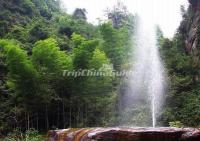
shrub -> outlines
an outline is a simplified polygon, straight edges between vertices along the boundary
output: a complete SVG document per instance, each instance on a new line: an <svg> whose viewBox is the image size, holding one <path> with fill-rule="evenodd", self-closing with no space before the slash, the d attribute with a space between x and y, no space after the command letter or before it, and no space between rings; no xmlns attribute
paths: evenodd
<svg viewBox="0 0 200 141"><path fill-rule="evenodd" d="M14 130L13 132L9 133L7 137L3 139L5 140L3 141L41 141L42 139L42 135L39 135L38 131L34 129L29 129L31 130L28 130L24 133L23 133L18 130Z"/></svg>
<svg viewBox="0 0 200 141"><path fill-rule="evenodd" d="M174 122L169 122L170 127L174 127L181 128L184 126L180 121L172 121Z"/></svg>

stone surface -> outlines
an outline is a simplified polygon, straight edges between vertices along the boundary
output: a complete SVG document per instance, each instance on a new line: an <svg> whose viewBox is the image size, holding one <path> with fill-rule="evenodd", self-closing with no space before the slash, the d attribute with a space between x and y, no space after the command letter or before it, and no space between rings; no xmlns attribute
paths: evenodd
<svg viewBox="0 0 200 141"><path fill-rule="evenodd" d="M46 141L200 141L200 131L199 129L191 128L90 128L72 129L73 128L69 129L49 131L47 137Z"/></svg>
<svg viewBox="0 0 200 141"><path fill-rule="evenodd" d="M187 49L190 53L194 53L196 48L197 48L197 41L198 43L197 36L197 29L200 25L200 0L189 0L190 6L190 12L189 12L190 14L189 19L186 24L188 25L185 27L186 33L187 34L186 37L186 45Z"/></svg>

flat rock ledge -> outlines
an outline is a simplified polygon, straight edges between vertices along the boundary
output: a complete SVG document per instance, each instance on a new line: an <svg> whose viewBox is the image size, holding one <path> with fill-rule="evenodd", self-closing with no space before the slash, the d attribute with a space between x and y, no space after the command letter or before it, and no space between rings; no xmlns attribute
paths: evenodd
<svg viewBox="0 0 200 141"><path fill-rule="evenodd" d="M162 127L164 128L84 128L74 129L74 128L59 130L52 130L48 132L46 141L200 141L200 130L195 128L168 128Z"/></svg>

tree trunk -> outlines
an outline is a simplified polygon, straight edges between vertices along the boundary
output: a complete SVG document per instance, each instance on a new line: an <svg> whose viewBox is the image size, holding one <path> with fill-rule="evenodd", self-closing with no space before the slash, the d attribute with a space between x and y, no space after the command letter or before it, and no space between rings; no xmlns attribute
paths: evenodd
<svg viewBox="0 0 200 141"><path fill-rule="evenodd" d="M62 107L63 117L63 130L65 127L65 109L64 98L62 100L62 105L63 103Z"/></svg>
<svg viewBox="0 0 200 141"><path fill-rule="evenodd" d="M28 120L27 125L27 129L30 130L30 116L28 111L27 118L27 122Z"/></svg>
<svg viewBox="0 0 200 141"><path fill-rule="evenodd" d="M37 131L39 129L38 125L39 127L39 123L38 123L39 121L38 116L38 111L37 113L37 117L36 121L37 119L36 123L36 127Z"/></svg>
<svg viewBox="0 0 200 141"><path fill-rule="evenodd" d="M71 129L72 123L72 112L71 101L70 102L70 123L69 124Z"/></svg>
<svg viewBox="0 0 200 141"><path fill-rule="evenodd" d="M46 129L48 130L49 129L49 125L48 112L48 108L46 103L46 107L45 110L46 108L45 112L46 122Z"/></svg>
<svg viewBox="0 0 200 141"><path fill-rule="evenodd" d="M57 128L59 128L60 115L60 111L59 113L60 109L59 106L60 106L58 102L57 115Z"/></svg>

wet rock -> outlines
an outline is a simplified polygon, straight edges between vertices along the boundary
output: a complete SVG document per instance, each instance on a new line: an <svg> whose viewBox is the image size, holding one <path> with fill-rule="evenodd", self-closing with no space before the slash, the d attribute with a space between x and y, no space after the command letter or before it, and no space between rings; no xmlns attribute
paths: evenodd
<svg viewBox="0 0 200 141"><path fill-rule="evenodd" d="M82 128L80 129L69 129L61 130L49 131L47 137L46 141L200 141L200 130L193 128Z"/></svg>

